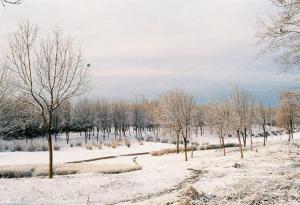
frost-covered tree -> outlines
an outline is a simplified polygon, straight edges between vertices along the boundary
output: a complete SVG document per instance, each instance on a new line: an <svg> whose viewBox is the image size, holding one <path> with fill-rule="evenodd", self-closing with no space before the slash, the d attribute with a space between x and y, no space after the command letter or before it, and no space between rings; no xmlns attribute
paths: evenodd
<svg viewBox="0 0 300 205"><path fill-rule="evenodd" d="M159 101L159 105L160 109L159 109L161 116L161 122L164 126L173 130L176 134L176 141L177 153L179 153L179 144L180 134L183 138L184 144L185 158L187 162L187 140L192 124L194 105L195 107L194 97L190 94L183 91L183 90L176 89L172 90L166 92L160 96Z"/></svg>
<svg viewBox="0 0 300 205"><path fill-rule="evenodd" d="M293 138L293 134L294 126L297 121L299 121L300 113L300 94L296 92L282 92L280 98L280 105L279 109L281 113L279 121L279 126L284 127L287 131L289 135L289 141Z"/></svg>
<svg viewBox="0 0 300 205"><path fill-rule="evenodd" d="M134 103L133 103L131 107L132 107L131 112L132 110L132 121L131 125L132 124L135 131L135 137L137 138L139 133L140 138L141 136L142 138L142 131L146 126L146 111L144 102L145 102L144 98L140 97L141 98L137 97Z"/></svg>
<svg viewBox="0 0 300 205"><path fill-rule="evenodd" d="M195 111L193 115L193 125L196 137L198 137L198 132L200 128L200 135L202 136L204 133L205 118L204 111L204 107L202 106L196 106L195 109Z"/></svg>
<svg viewBox="0 0 300 205"><path fill-rule="evenodd" d="M87 143L88 139L90 139L90 132L94 129L95 123L95 118L94 105L92 101L90 99L84 98L85 99L81 99L75 104L73 113L74 117L73 122L73 129L74 127L77 131L84 132L85 143Z"/></svg>
<svg viewBox="0 0 300 205"><path fill-rule="evenodd" d="M122 133L125 138L126 136L126 132L129 128L130 124L129 113L129 106L127 102L123 101L117 101L112 104L112 119L114 130L115 136L115 140L118 133L121 139Z"/></svg>
<svg viewBox="0 0 300 205"><path fill-rule="evenodd" d="M269 0L278 8L275 14L270 16L270 19L262 21L258 24L258 29L257 36L259 40L259 43L265 46L261 53L271 52L279 55L279 59L282 64L285 71L289 70L293 68L299 68L300 58L300 23L299 25L300 17L300 0Z"/></svg>
<svg viewBox="0 0 300 205"><path fill-rule="evenodd" d="M56 29L52 34L38 36L38 31L37 26L33 25L28 22L20 22L17 31L9 38L9 49L8 53L9 67L14 73L17 80L17 87L19 92L30 100L29 102L37 108L43 120L44 127L48 137L49 157L49 178L53 178L53 162L52 139L51 131L53 119L53 112L65 101L84 93L87 87L88 67L84 65L82 55L79 46L75 44L70 37L65 37L61 31Z"/></svg>
<svg viewBox="0 0 300 205"><path fill-rule="evenodd" d="M241 139L241 133L248 123L250 114L252 112L251 108L252 100L253 99L252 95L245 90L237 87L234 87L231 92L230 99L230 107L231 113L230 111L231 125L232 127L235 131L235 133L238 139L240 150L240 154L242 159L243 157L243 149Z"/></svg>
<svg viewBox="0 0 300 205"><path fill-rule="evenodd" d="M207 124L213 131L217 133L218 137L219 137L220 147L223 151L224 157L226 153L225 150L225 145L224 140L225 136L229 134L230 130L230 105L228 101L224 101L222 102L216 102L209 104L209 105L206 110L205 116L205 120Z"/></svg>
<svg viewBox="0 0 300 205"><path fill-rule="evenodd" d="M104 141L105 139L106 132L108 137L110 132L112 122L112 116L111 103L108 101L104 99L100 99L96 101L94 106L95 118L95 123L97 131L97 141L99 141L99 134L100 130L104 133L103 137Z"/></svg>
<svg viewBox="0 0 300 205"><path fill-rule="evenodd" d="M270 106L266 106L262 103L260 103L256 109L256 120L258 125L262 128L263 132L263 143L264 147L266 145L267 137L267 126L271 124L271 110Z"/></svg>

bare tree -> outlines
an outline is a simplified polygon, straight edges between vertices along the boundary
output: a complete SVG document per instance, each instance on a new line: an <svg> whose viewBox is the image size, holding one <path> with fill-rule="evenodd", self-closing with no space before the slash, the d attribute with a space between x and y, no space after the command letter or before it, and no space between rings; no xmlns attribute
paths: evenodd
<svg viewBox="0 0 300 205"><path fill-rule="evenodd" d="M194 131L197 138L198 136L198 132L200 128L200 135L202 136L204 133L205 117L203 109L204 108L200 106L196 106L195 109L195 111L193 115L193 123Z"/></svg>
<svg viewBox="0 0 300 205"><path fill-rule="evenodd" d="M187 162L187 140L192 124L192 116L195 104L194 97L190 94L186 93L182 90L177 89L168 91L160 97L160 110L162 118L161 122L163 122L165 126L174 130L176 134L177 153L179 153L179 141L180 135L182 135L184 142L185 159Z"/></svg>
<svg viewBox="0 0 300 205"><path fill-rule="evenodd" d="M180 98L180 107L182 118L182 134L184 142L185 160L186 161L188 160L187 155L187 139L190 135L190 131L192 126L193 113L195 105L195 100L193 95L186 93L181 93Z"/></svg>
<svg viewBox="0 0 300 205"><path fill-rule="evenodd" d="M23 95L28 96L32 99L31 103L38 108L43 120L46 133L48 137L49 155L49 178L53 178L53 157L51 132L53 112L65 101L75 96L83 94L87 88L88 66L84 66L81 52L79 48L75 45L70 37L64 37L61 31L55 30L52 35L45 37L37 38L38 31L37 26L32 25L28 22L21 22L17 31L11 36L9 41L10 51L8 58L10 63L9 67L14 73L18 80L17 85L18 89Z"/></svg>
<svg viewBox="0 0 300 205"><path fill-rule="evenodd" d="M240 151L241 158L243 158L243 149L241 141L241 137L240 137L242 129L244 128L247 123L249 115L248 113L250 113L252 109L249 109L251 102L252 96L246 91L240 88L236 87L234 87L231 92L230 100L231 108L231 113L230 111L231 117L231 122L232 126L235 130L237 138L239 143Z"/></svg>
<svg viewBox="0 0 300 205"><path fill-rule="evenodd" d="M132 124L134 128L135 132L135 137L137 138L139 133L139 136L142 137L142 129L144 129L146 125L146 111L145 107L144 102L145 101L143 97L136 97L136 99L132 106Z"/></svg>
<svg viewBox="0 0 300 205"><path fill-rule="evenodd" d="M168 91L160 96L159 99L159 114L160 122L164 127L172 129L176 134L176 143L177 153L179 153L179 143L180 135L182 131L183 127L182 126L182 120L180 102L180 95L184 92L181 90L175 89L177 90L172 90Z"/></svg>
<svg viewBox="0 0 300 205"><path fill-rule="evenodd" d="M284 66L284 72L292 68L299 66L300 60L300 40L300 23L299 25L300 17L300 0L269 0L278 8L279 12L270 17L270 19L266 21L260 21L258 28L257 36L259 40L258 43L265 46L261 53L274 52L275 54L279 54L279 58L281 62Z"/></svg>
<svg viewBox="0 0 300 205"><path fill-rule="evenodd" d="M295 122L299 119L299 114L300 108L299 104L300 100L300 94L296 92L282 92L280 97L280 101L281 119L280 118L281 122L280 125L282 125L287 129L289 136L289 142L292 138L293 140L293 135Z"/></svg>
<svg viewBox="0 0 300 205"><path fill-rule="evenodd" d="M3 104L3 102L8 96L12 96L15 90L15 82L14 82L11 74L9 69L8 68L7 64L4 60L0 66L0 106L4 105Z"/></svg>
<svg viewBox="0 0 300 205"><path fill-rule="evenodd" d="M95 102L95 113L97 133L97 141L99 141L99 134L100 130L102 130L104 134L103 137L105 141L105 133L107 133L108 137L110 132L112 116L111 112L111 103L104 99L100 99Z"/></svg>
<svg viewBox="0 0 300 205"><path fill-rule="evenodd" d="M228 101L223 101L225 102L216 103L218 102L212 103L207 107L207 111L205 117L207 125L214 131L218 134L220 143L220 149L223 149L223 153L224 157L226 153L225 150L225 145L224 140L225 136L229 134L230 128L230 105Z"/></svg>
<svg viewBox="0 0 300 205"><path fill-rule="evenodd" d="M267 137L267 125L269 125L271 121L271 110L270 106L267 107L262 104L264 103L260 103L256 111L256 117L258 125L263 129L263 143L264 147L266 145Z"/></svg>
<svg viewBox="0 0 300 205"><path fill-rule="evenodd" d="M84 131L84 135L85 143L87 143L90 138L90 132L94 127L95 119L95 115L94 110L93 103L90 99L84 98L85 99L81 99L75 104L74 109L74 124L80 132L83 131Z"/></svg>
<svg viewBox="0 0 300 205"><path fill-rule="evenodd" d="M119 134L120 139L123 133L124 138L126 135L126 130L130 129L129 128L129 116L128 114L129 110L129 106L127 102L121 101L117 101L119 102L114 102L112 105L112 116L114 129L115 135L115 140L118 133Z"/></svg>

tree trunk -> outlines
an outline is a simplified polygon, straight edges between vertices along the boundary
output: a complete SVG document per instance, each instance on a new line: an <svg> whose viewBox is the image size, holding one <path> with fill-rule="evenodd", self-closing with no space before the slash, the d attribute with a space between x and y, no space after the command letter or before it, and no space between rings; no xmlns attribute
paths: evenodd
<svg viewBox="0 0 300 205"><path fill-rule="evenodd" d="M222 142L220 134L219 136L219 140L220 150L222 150Z"/></svg>
<svg viewBox="0 0 300 205"><path fill-rule="evenodd" d="M187 154L187 139L188 138L184 137L184 147L185 157L185 161L188 161Z"/></svg>
<svg viewBox="0 0 300 205"><path fill-rule="evenodd" d="M250 129L250 148L252 152L253 150L253 146L252 133L252 129Z"/></svg>
<svg viewBox="0 0 300 205"><path fill-rule="evenodd" d="M225 137L220 138L222 139L222 145L224 157L226 154L225 147L224 138Z"/></svg>
<svg viewBox="0 0 300 205"><path fill-rule="evenodd" d="M179 152L179 133L180 132L176 131L177 136L176 141L176 151L178 155Z"/></svg>
<svg viewBox="0 0 300 205"><path fill-rule="evenodd" d="M46 126L45 125L46 131L45 131L47 134L48 138L48 142L49 158L49 166L48 175L50 179L53 178L53 157L52 140L51 132L52 120L52 113L53 112L49 111L49 122L47 127L47 122L45 118L44 119L44 123Z"/></svg>
<svg viewBox="0 0 300 205"><path fill-rule="evenodd" d="M66 139L68 145L69 142L69 132L66 132Z"/></svg>
<svg viewBox="0 0 300 205"><path fill-rule="evenodd" d="M246 147L247 135L247 130L248 129L244 128L244 132L243 139L244 147Z"/></svg>
<svg viewBox="0 0 300 205"><path fill-rule="evenodd" d="M239 145L240 151L241 159L243 159L243 149L240 136L240 130L239 129L235 131L238 133L236 133L238 138Z"/></svg>
<svg viewBox="0 0 300 205"><path fill-rule="evenodd" d="M266 144L266 132L265 125L261 126L263 127L263 139L264 137L263 146L267 145Z"/></svg>

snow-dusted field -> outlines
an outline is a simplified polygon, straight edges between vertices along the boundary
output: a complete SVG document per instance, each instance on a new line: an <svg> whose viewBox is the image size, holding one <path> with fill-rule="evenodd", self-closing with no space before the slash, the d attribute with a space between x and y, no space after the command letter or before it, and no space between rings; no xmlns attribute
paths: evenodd
<svg viewBox="0 0 300 205"><path fill-rule="evenodd" d="M137 156L136 160L138 164L142 166L142 170L119 174L106 174L88 173L65 176L56 176L52 179L41 177L10 179L0 179L0 204L136 204L156 204L179 203L181 189L188 185L193 186L201 195L195 202L199 204L300 204L300 136L297 132L292 145L287 146L286 135L269 137L268 144L265 148L261 146L262 138L255 138L254 151L246 150L242 161L237 148L227 148L227 156L222 156L221 150L194 151L194 157L185 163L183 153L165 155L157 157L146 155ZM146 142L141 145L137 142L132 143L131 147L121 146L114 149L108 148L88 150L82 147L64 148L54 152L54 161L57 163L108 156L118 156L117 158L88 162L94 164L132 164L134 156L119 156L125 154L153 151L165 148L175 147L175 145L169 144ZM47 162L48 152L0 152L0 165L42 164ZM238 162L237 168L232 166ZM236 141L233 137L230 141Z"/></svg>

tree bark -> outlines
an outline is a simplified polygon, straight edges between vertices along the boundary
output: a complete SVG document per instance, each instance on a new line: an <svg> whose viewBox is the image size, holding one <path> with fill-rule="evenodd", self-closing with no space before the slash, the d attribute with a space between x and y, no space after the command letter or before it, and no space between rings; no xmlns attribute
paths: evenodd
<svg viewBox="0 0 300 205"><path fill-rule="evenodd" d="M185 157L185 161L188 161L187 154L187 139L188 138L184 137L184 147Z"/></svg>
<svg viewBox="0 0 300 205"><path fill-rule="evenodd" d="M222 144L224 157L226 154L225 147L224 138L225 137L220 138L222 139Z"/></svg>
<svg viewBox="0 0 300 205"><path fill-rule="evenodd" d="M179 152L179 133L177 130L176 135L177 133L176 144L176 151L178 155Z"/></svg>
<svg viewBox="0 0 300 205"><path fill-rule="evenodd" d="M49 122L47 127L46 125L46 130L48 138L48 142L49 156L49 166L48 175L50 179L53 178L53 157L52 140L51 132L52 120L52 112L49 111ZM46 123L47 125L46 120L43 120L45 121L45 125Z"/></svg>
<svg viewBox="0 0 300 205"><path fill-rule="evenodd" d="M235 131L238 133L236 133L238 138L239 145L240 151L241 159L243 159L243 149L240 136L240 130L239 129Z"/></svg>

